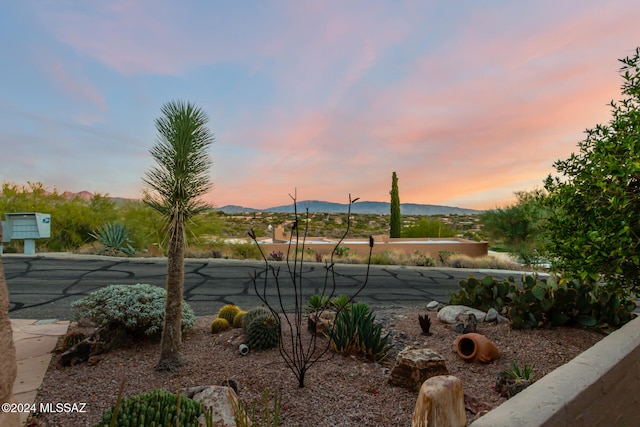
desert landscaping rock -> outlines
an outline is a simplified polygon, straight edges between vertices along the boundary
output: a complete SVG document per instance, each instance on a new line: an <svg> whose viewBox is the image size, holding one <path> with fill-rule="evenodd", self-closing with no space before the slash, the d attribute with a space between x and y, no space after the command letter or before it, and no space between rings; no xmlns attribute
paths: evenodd
<svg viewBox="0 0 640 427"><path fill-rule="evenodd" d="M419 390L425 380L435 376L449 374L444 358L439 354L428 348L420 349L409 349L401 351L396 358L396 363L390 373L389 382L392 385L404 387L413 390Z"/></svg>
<svg viewBox="0 0 640 427"><path fill-rule="evenodd" d="M477 309L461 305L449 305L445 306L438 311L438 319L442 322L454 325L458 323L457 317L461 314L473 313L478 320L484 320L486 316L485 312Z"/></svg>

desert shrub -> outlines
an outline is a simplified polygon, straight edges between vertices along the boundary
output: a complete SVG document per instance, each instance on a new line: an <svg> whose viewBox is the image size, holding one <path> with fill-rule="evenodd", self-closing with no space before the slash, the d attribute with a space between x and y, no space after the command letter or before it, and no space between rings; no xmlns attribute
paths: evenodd
<svg viewBox="0 0 640 427"><path fill-rule="evenodd" d="M114 284L93 292L87 296L75 301L71 305L78 310L74 314L74 318L87 318L99 326L109 326L121 328L135 335L143 334L148 335L154 335L160 333L163 326L166 295L165 289L147 284L126 285L122 284ZM187 303L183 302L182 324L184 329L192 327L195 321L195 314Z"/></svg>
<svg viewBox="0 0 640 427"><path fill-rule="evenodd" d="M432 267L436 265L436 263L434 259L428 256L420 251L416 251L408 257L408 265L422 266L427 267Z"/></svg>
<svg viewBox="0 0 640 427"><path fill-rule="evenodd" d="M392 255L390 251L386 251L381 253L376 254L372 254L370 261L371 264L376 265L391 265L395 264L394 260L392 259Z"/></svg>
<svg viewBox="0 0 640 427"><path fill-rule="evenodd" d="M236 243L231 245L232 252L234 255L243 259L258 259L260 256L260 251L256 244L248 243Z"/></svg>
<svg viewBox="0 0 640 427"><path fill-rule="evenodd" d="M497 258L492 256L474 257L462 254L451 254L442 261L442 266L456 268L478 268L504 270L521 270L522 268L519 264L511 262L509 260Z"/></svg>

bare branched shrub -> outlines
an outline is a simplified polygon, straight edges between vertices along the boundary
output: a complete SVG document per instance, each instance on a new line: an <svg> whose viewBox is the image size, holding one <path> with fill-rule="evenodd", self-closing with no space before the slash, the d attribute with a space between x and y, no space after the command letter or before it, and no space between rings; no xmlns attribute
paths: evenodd
<svg viewBox="0 0 640 427"><path fill-rule="evenodd" d="M281 266L274 267L258 243L256 235L252 230L249 234L259 251L265 265L264 271L259 276L256 271L252 277L256 294L279 322L281 337L279 347L280 354L288 367L294 374L300 387L304 387L305 374L316 362L321 361L330 349L330 341L319 342L316 333L308 337L302 336L310 314L305 310L307 297L319 293L314 289L305 293L303 276L305 261L312 256L305 250L309 227L309 214L308 209L303 217L298 213L296 196L289 196L293 199L295 218L291 230L291 236L285 257L286 267L281 277ZM350 230L351 207L358 199L352 199L349 195L349 206L345 230L325 263L325 273L320 297L334 298L336 291L336 278L334 258ZM370 262L368 262L366 275L362 284L354 294L349 297L348 304L362 291L368 282ZM284 295L293 295L293 308L285 306ZM318 307L313 314L319 319L327 308L323 305ZM373 237L369 238L369 261L373 247ZM275 290L275 296L268 296L269 292Z"/></svg>

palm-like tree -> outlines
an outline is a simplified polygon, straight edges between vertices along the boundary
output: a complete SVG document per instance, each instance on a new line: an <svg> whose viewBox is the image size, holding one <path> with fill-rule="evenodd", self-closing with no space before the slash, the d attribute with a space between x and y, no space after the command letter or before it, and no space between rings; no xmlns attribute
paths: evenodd
<svg viewBox="0 0 640 427"><path fill-rule="evenodd" d="M157 164L148 171L143 181L149 188L145 189L143 201L163 216L167 229L168 244L167 255L167 274L166 285L167 295L161 345L161 354L156 370L174 370L183 364L180 350L182 339L182 312L184 281L185 225L190 218L210 208L208 204L201 201L200 197L213 187L208 174L212 162L207 150L214 140L213 135L207 127L208 117L204 111L190 103L179 101L171 101L162 106L162 116L154 121L159 137L149 152Z"/></svg>

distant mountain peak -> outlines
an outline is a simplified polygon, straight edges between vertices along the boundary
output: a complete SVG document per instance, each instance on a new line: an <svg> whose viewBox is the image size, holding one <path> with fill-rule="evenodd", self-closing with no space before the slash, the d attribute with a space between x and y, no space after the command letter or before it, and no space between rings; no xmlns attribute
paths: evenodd
<svg viewBox="0 0 640 427"><path fill-rule="evenodd" d="M478 210L447 206L425 204L401 203L401 212L403 215L476 214L482 212ZM348 213L348 203L340 203L312 200L297 201L297 207L299 212L303 212L307 210L311 213ZM258 212L294 213L294 205L292 204L260 209L251 208L234 205L229 205L216 208L216 210L229 214L234 214ZM351 213L372 214L390 214L390 202L359 201L351 205Z"/></svg>

